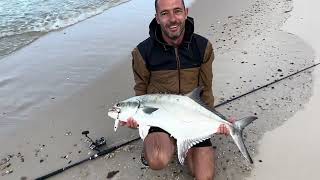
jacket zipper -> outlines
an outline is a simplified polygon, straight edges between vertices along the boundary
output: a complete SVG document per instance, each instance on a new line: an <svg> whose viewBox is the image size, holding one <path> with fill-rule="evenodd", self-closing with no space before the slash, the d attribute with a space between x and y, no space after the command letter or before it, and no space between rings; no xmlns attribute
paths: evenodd
<svg viewBox="0 0 320 180"><path fill-rule="evenodd" d="M175 52L177 64L178 76L178 81L179 85L178 94L181 94L181 89L180 74L180 59L178 53L178 48L175 48Z"/></svg>

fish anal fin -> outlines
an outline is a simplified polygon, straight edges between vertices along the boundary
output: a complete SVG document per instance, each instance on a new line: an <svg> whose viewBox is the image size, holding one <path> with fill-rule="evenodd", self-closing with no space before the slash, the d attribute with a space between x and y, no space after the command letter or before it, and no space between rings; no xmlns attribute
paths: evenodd
<svg viewBox="0 0 320 180"><path fill-rule="evenodd" d="M177 143L177 147L178 159L181 165L182 164L183 166L184 162L184 161L188 151L188 148L186 148L190 145L186 145L188 140L179 140L178 138Z"/></svg>
<svg viewBox="0 0 320 180"><path fill-rule="evenodd" d="M150 126L143 125L139 125L139 134L142 140L143 139L144 140L146 136L147 136L149 132Z"/></svg>
<svg viewBox="0 0 320 180"><path fill-rule="evenodd" d="M207 135L209 136L200 137L192 139L177 139L177 145L178 157L180 164L183 164L186 156L189 149L198 143L202 142L207 139L211 137L211 135Z"/></svg>

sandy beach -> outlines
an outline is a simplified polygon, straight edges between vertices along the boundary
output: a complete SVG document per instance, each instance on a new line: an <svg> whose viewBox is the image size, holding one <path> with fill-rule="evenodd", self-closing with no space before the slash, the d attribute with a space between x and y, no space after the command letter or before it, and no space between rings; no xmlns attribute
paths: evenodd
<svg viewBox="0 0 320 180"><path fill-rule="evenodd" d="M319 152L320 148L319 144L316 139L320 134L317 128L319 122L317 116L317 107L319 106L320 98L319 94L320 90L320 70L317 66L312 73L312 95L309 102L303 105L284 125L279 127L272 131L266 133L259 143L259 154L255 157L264 161L256 165L255 169L253 170L250 178L246 178L249 180L260 179L258 180L271 179L307 179L314 180L319 179L317 172L318 168L317 164L318 164L320 157L317 152ZM293 9L291 17L286 22L282 28L285 31L296 35L307 43L314 50L315 62L319 63L320 44L317 40L320 23L314 19L319 15L316 9L320 2L313 0L307 2L301 0L297 0L293 2Z"/></svg>
<svg viewBox="0 0 320 180"><path fill-rule="evenodd" d="M107 109L116 102L127 98L133 95L133 81L131 69L131 51L137 44L148 36L148 24L154 16L154 1L133 0L107 10L101 14L64 29L50 33L1 60L0 69L0 159L7 158L6 164L1 165L0 179L33 179L86 158L94 154L81 134L85 130L89 130L92 138L106 137L108 147L138 137L137 131L120 128L117 133L113 133L113 120L107 117ZM214 94L216 98L216 105L298 71L320 61L320 45L317 39L320 25L316 18L319 14L315 8L319 3L314 0L305 1L299 0L259 0L255 1L247 0L236 1L199 0L190 2L190 16L195 18L196 32L208 38L213 44L216 57L214 64ZM318 179L316 173L320 144L316 141L318 122L315 115L319 100L319 66L303 72L219 107L217 110L226 115L239 118L250 115L256 115L259 119L244 131L245 142L254 161L254 165L248 164L238 151L231 138L218 135L211 139L217 147L216 180L260 179ZM143 142L139 140L106 156L80 165L56 176L51 179L106 179L109 172L116 172L112 179L193 179L188 173L186 167L181 166L174 160L164 171L154 171L143 165L139 160Z"/></svg>

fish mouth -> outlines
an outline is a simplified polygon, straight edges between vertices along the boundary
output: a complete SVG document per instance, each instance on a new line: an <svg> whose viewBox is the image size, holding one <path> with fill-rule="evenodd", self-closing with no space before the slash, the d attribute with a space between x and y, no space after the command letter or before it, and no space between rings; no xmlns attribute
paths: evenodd
<svg viewBox="0 0 320 180"><path fill-rule="evenodd" d="M112 107L112 108L108 110L108 116L114 119L117 119L118 118L121 111L121 109L117 107Z"/></svg>
<svg viewBox="0 0 320 180"><path fill-rule="evenodd" d="M108 112L113 112L120 113L121 111L122 110L118 107L114 106L108 110L110 111Z"/></svg>

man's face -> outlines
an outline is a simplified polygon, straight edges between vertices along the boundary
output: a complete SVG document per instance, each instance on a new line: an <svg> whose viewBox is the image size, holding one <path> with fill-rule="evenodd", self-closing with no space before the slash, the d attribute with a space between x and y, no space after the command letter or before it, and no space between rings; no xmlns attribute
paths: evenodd
<svg viewBox="0 0 320 180"><path fill-rule="evenodd" d="M162 31L166 37L167 36L170 39L175 40L180 37L183 33L185 29L185 22L187 18L188 13L188 9L186 8L185 10L182 0L159 0L156 15L156 19L158 23L161 27Z"/></svg>

